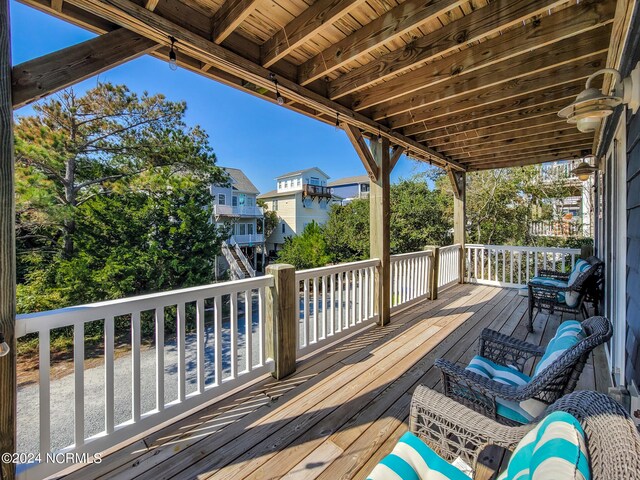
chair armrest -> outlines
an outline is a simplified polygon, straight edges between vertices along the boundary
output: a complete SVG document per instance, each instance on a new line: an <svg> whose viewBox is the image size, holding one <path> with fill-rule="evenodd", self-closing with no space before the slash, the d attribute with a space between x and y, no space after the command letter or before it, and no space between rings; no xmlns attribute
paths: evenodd
<svg viewBox="0 0 640 480"><path fill-rule="evenodd" d="M553 285L547 285L530 282L527 284L530 292L533 290L536 291L542 291L552 293L556 293L569 291L574 290L573 288L568 286L564 287L557 286Z"/></svg>
<svg viewBox="0 0 640 480"><path fill-rule="evenodd" d="M448 461L453 461L459 456L475 470L478 457L486 446L493 445L508 449L512 451L520 440L534 425L529 425L514 427L505 426L447 397L424 386L418 386L414 392L411 404L410 421L410 430L428 444L431 448Z"/></svg>
<svg viewBox="0 0 640 480"><path fill-rule="evenodd" d="M484 329L479 339L479 355L498 364L508 366L508 365L515 366L521 373L527 361L532 358L544 355L544 349L538 346L500 333L489 329Z"/></svg>
<svg viewBox="0 0 640 480"><path fill-rule="evenodd" d="M562 280L566 280L570 277L571 273L560 272L553 270L552 270L543 269L538 271L538 276L543 277L552 278Z"/></svg>

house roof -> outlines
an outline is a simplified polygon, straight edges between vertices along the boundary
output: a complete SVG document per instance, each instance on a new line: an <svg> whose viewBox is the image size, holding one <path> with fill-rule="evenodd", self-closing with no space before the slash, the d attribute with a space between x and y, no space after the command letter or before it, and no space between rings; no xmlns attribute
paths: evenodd
<svg viewBox="0 0 640 480"><path fill-rule="evenodd" d="M355 184L369 184L371 179L366 175L360 175L356 176L345 177L327 183L329 187L341 186Z"/></svg>
<svg viewBox="0 0 640 480"><path fill-rule="evenodd" d="M299 170L286 173L275 177L277 179L292 176L298 175L300 174L314 169L318 171L328 178L330 178L330 176L328 175L323 171L317 167L310 167L308 168Z"/></svg>
<svg viewBox="0 0 640 480"><path fill-rule="evenodd" d="M259 190L255 186L244 173L242 170L236 168L226 167L222 167L225 171L233 180L232 187L236 190L243 193L259 194Z"/></svg>

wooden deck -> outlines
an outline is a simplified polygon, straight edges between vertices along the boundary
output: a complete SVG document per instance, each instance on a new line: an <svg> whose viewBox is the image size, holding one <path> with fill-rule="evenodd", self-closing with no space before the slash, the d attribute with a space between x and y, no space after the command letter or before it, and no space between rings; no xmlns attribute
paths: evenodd
<svg viewBox="0 0 640 480"><path fill-rule="evenodd" d="M513 290L477 285L459 285L446 290L437 301L426 301L395 315L390 326L374 328L301 362L296 373L282 382L268 378L226 399L200 411L103 458L102 463L89 466L68 475L67 479L128 478L142 479L195 478L236 479L313 479L364 478L406 430L412 391L419 384L440 388L440 374L432 365L438 356L465 363L472 357L477 337L485 326L539 344L549 341L561 317L538 314L535 323L535 333L529 334L526 328L527 301ZM606 368L594 368L593 357L582 375L579 388L606 391L608 384ZM605 365L604 351L600 349L594 354L596 366Z"/></svg>

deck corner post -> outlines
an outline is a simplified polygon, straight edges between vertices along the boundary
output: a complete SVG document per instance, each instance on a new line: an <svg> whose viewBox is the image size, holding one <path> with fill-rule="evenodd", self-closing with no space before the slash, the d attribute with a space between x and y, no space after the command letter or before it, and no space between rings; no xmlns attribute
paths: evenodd
<svg viewBox="0 0 640 480"><path fill-rule="evenodd" d="M439 268L440 258L440 248L437 246L428 246L424 249L432 252L432 259L428 282L429 286L429 296L430 300L436 300L438 297Z"/></svg>
<svg viewBox="0 0 640 480"><path fill-rule="evenodd" d="M273 376L277 379L281 379L296 371L296 351L297 343L296 334L297 328L296 310L297 292L295 278L295 267L287 264L274 264L267 267L266 274L274 277L274 285L266 290L266 323L265 327L266 339L266 356L274 360L274 367Z"/></svg>
<svg viewBox="0 0 640 480"><path fill-rule="evenodd" d="M10 348L9 354L0 358L0 453L16 453L16 345L15 331L16 307L15 219L13 119L11 84L11 59L9 5L9 0L0 0L0 76L0 330ZM15 464L3 461L0 465L0 479L9 480L15 479Z"/></svg>
<svg viewBox="0 0 640 480"><path fill-rule="evenodd" d="M390 246L390 159L389 142L387 138L383 137L380 142L374 141L370 143L371 152L377 166L378 172L377 178L371 178L369 199L370 205L370 258L378 258L380 262L375 272L375 311L378 315L378 325L383 326L390 323L391 315L390 311L391 303Z"/></svg>

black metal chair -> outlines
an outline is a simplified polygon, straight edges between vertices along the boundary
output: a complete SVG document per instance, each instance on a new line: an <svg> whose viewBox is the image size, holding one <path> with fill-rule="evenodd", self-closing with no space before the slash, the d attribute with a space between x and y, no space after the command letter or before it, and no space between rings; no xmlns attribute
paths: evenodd
<svg viewBox="0 0 640 480"><path fill-rule="evenodd" d="M539 311L547 310L551 313L560 312L573 313L586 319L589 315L584 301L591 301L597 304L599 300L597 290L601 282L603 263L596 257L589 257L586 261L591 265L589 269L581 273L571 285L553 285L530 281L528 285L529 311L529 319L528 330L533 333L534 308ZM540 270L537 276L566 283L571 274L552 270ZM577 294L577 301L572 307L566 303L566 296L570 294Z"/></svg>

